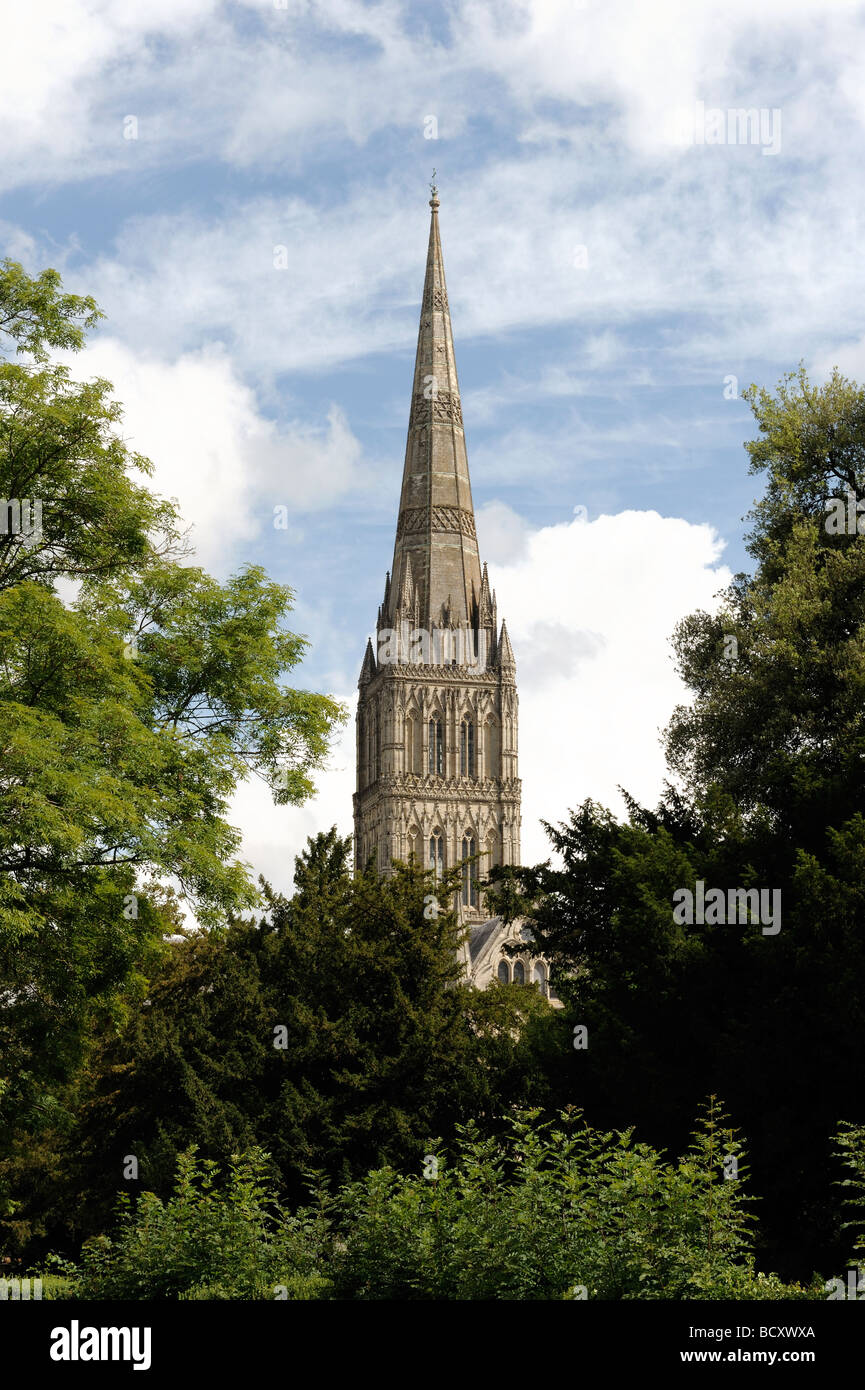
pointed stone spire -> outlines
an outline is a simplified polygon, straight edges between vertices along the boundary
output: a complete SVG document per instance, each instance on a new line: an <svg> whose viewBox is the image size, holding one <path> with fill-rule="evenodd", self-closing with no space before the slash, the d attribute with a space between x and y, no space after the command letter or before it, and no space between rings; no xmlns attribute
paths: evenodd
<svg viewBox="0 0 865 1390"><path fill-rule="evenodd" d="M492 614L493 604L489 581L486 561L483 566L479 605L479 626L488 628L493 625Z"/></svg>
<svg viewBox="0 0 865 1390"><path fill-rule="evenodd" d="M358 684L362 686L368 683L374 676L377 668L371 640L368 640Z"/></svg>
<svg viewBox="0 0 865 1390"><path fill-rule="evenodd" d="M401 594L409 565L418 605L418 624L428 630L441 621L443 607L450 605L450 621L455 625L477 622L476 604L481 592L481 576L458 382L438 220L439 199L434 183L430 200L431 223L400 504L387 615L389 622L394 616L396 596Z"/></svg>
<svg viewBox="0 0 865 1390"><path fill-rule="evenodd" d="M503 619L498 646L498 660L500 668L514 674L517 666L505 622Z"/></svg>
<svg viewBox="0 0 865 1390"><path fill-rule="evenodd" d="M407 555L405 561L403 572L401 591L398 609L406 616L413 611L415 595L415 588L412 575L411 556Z"/></svg>
<svg viewBox="0 0 865 1390"><path fill-rule="evenodd" d="M480 567L438 221L439 198L433 185L429 242L394 559L385 588L376 637L364 654L357 708L357 787L354 798L356 867L361 868L371 857L387 873L395 860L419 857L424 864L431 845L436 864L452 868L464 858L467 839L481 856L480 873L493 863L507 865L520 863L520 784L518 772L518 698L514 655L505 625L498 630L496 600L486 568ZM460 921L477 924L486 908L468 881L459 895ZM478 981L476 947L464 958L472 979ZM502 938L498 934L490 971L494 976Z"/></svg>

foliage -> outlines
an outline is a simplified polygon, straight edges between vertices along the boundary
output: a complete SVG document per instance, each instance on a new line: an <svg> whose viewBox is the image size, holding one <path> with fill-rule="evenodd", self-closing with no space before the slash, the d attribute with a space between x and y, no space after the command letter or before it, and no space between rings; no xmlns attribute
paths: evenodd
<svg viewBox="0 0 865 1390"><path fill-rule="evenodd" d="M742 1178L724 1179L723 1156L742 1156L741 1144L724 1125L718 1105L709 1104L688 1150L677 1163L666 1162L651 1146L634 1142L632 1132L602 1132L584 1124L578 1112L562 1113L560 1124L538 1122L538 1112L521 1112L512 1119L510 1135L498 1141L480 1137L475 1126L465 1125L452 1167L442 1159L437 1178L401 1177L390 1169L379 1170L339 1195L345 1247L337 1259L337 1296L376 1299L555 1299L581 1297L607 1299L805 1297L805 1290L756 1276L751 1258L748 1214Z"/></svg>
<svg viewBox="0 0 865 1390"><path fill-rule="evenodd" d="M266 1178L266 1156L254 1149L232 1160L224 1187L217 1188L218 1166L212 1161L198 1161L193 1148L180 1156L174 1192L166 1202L150 1192L143 1193L134 1207L127 1193L120 1196L118 1229L113 1237L96 1237L84 1245L75 1294L81 1298L116 1299L255 1299L275 1297L279 1285L286 1286L286 1297L313 1296L324 1287L318 1272L327 1231L324 1215L308 1211L294 1217L282 1212Z"/></svg>
<svg viewBox="0 0 865 1390"><path fill-rule="evenodd" d="M291 1216L281 1209L265 1178L266 1157L257 1150L233 1161L226 1184L218 1189L216 1165L182 1154L174 1194L166 1201L145 1192L135 1207L123 1197L118 1231L86 1243L74 1291L80 1298L274 1298L390 1300L701 1299L823 1298L822 1284L790 1285L754 1271L743 1149L715 1101L709 1102L687 1149L678 1161L669 1161L628 1132L603 1132L588 1126L578 1112L563 1113L556 1122L540 1122L538 1111L516 1111L500 1139L483 1138L474 1122L459 1127L452 1163L434 1143L421 1168L408 1176L387 1165L341 1187L332 1198L320 1188L316 1202ZM738 1175L724 1174L732 1156L740 1163Z"/></svg>
<svg viewBox="0 0 865 1390"><path fill-rule="evenodd" d="M233 1153L257 1144L268 1151L290 1201L302 1199L307 1169L321 1170L335 1180L359 1176L380 1163L415 1164L426 1132L452 1134L454 1122L474 1116L489 1130L508 1103L544 1103L547 1092L539 1061L541 1051L561 1051L550 1006L535 988L501 984L480 993L463 982L458 956L461 934L451 903L456 879L438 885L418 867L401 866L387 879L370 870L354 879L349 870L350 843L334 829L311 839L295 865L295 895L287 900L265 888L271 911L258 923L241 919L219 933L179 933L151 972L146 999L131 1003L125 1023L97 1041L70 1105L76 1118L37 1159L38 1173L53 1172L51 1183L33 1171L30 1147L16 1156L16 1179L24 1207L6 1228L43 1216L41 1237L72 1243L103 1225L126 1155L137 1157L141 1184L167 1195L179 1153L192 1142L205 1157L226 1164Z"/></svg>
<svg viewBox="0 0 865 1390"><path fill-rule="evenodd" d="M802 369L784 379L775 394L753 388L748 393L761 433L748 447L753 471L768 474L767 491L753 511L749 547L757 564L754 576L738 575L714 612L690 615L677 627L673 650L693 700L675 711L665 738L673 783L652 812L629 798L626 822L588 801L558 827L547 827L558 861L515 872L541 949L548 955L571 1022L587 1026L590 1041L577 1070L556 1073L558 1103L578 1100L599 1124L638 1123L660 1145L679 1145L695 1094L724 1093L750 1135L763 1214L764 1257L788 1275L842 1259L844 1235L831 1202L831 1138L837 1119L865 1090L865 1056L852 1042L865 1028L865 780L865 535L827 532L827 509L832 495L865 494L865 391L834 373L822 387L813 386ZM725 890L761 888L781 894L781 930L767 933L757 919L717 925L674 921L673 894L698 882Z"/></svg>
<svg viewBox="0 0 865 1390"><path fill-rule="evenodd" d="M836 1133L835 1152L848 1172L853 1175L841 1179L837 1185L849 1190L844 1204L853 1214L853 1219L844 1223L845 1229L852 1229L855 1237L853 1251L860 1264L865 1263L865 1125L855 1125L849 1122L841 1122Z"/></svg>
<svg viewBox="0 0 865 1390"><path fill-rule="evenodd" d="M128 450L118 430L123 415L107 381L77 382L50 352L80 348L100 314L92 300L62 293L56 271L33 278L8 260L0 266L0 336L11 352L0 364L0 499L15 503L0 532L0 1055L0 1159L17 1130L52 1124L93 1029L114 1027L146 991L146 974L175 917L161 885L174 878L203 925L216 925L259 899L246 867L237 858L240 836L227 820L229 799L242 775L257 773L271 783L277 802L300 802L312 791L314 771L324 764L330 732L345 713L331 698L284 686L284 674L301 660L307 642L283 627L293 596L252 565L222 584L189 564L174 506L153 496L144 485L152 465ZM28 526L17 519L27 503ZM10 1204L0 1191L0 1214Z"/></svg>

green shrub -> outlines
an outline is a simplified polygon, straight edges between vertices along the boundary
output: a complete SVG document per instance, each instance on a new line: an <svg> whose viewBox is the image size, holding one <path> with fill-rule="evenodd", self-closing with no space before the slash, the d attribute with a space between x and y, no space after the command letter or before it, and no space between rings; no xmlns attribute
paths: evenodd
<svg viewBox="0 0 865 1390"><path fill-rule="evenodd" d="M631 1133L603 1133L564 1115L561 1124L538 1124L537 1112L526 1112L513 1120L510 1136L503 1142L480 1138L472 1126L465 1127L453 1167L440 1160L438 1178L403 1177L386 1167L343 1189L338 1201L344 1246L335 1254L334 1279L337 1297L368 1299L556 1299L582 1297L605 1299L813 1298L825 1295L755 1273L751 1248L751 1223L743 1185L744 1153L713 1101L707 1109L688 1152L673 1164L646 1145L634 1143Z"/></svg>
<svg viewBox="0 0 865 1390"><path fill-rule="evenodd" d="M42 1300L67 1300L75 1297L76 1281L72 1275L66 1275L45 1273L40 1276L42 1285Z"/></svg>
<svg viewBox="0 0 865 1390"><path fill-rule="evenodd" d="M291 1216L280 1208L266 1178L268 1157L258 1149L234 1159L221 1187L215 1162L198 1162L193 1149L182 1156L171 1199L144 1192L135 1205L121 1196L118 1231L86 1242L74 1285L78 1297L115 1299L466 1300L657 1299L823 1299L823 1282L793 1286L754 1269L751 1213L745 1190L745 1153L713 1099L705 1109L686 1154L671 1161L627 1132L593 1130L575 1110L543 1123L537 1111L516 1112L502 1139L482 1138L473 1124L462 1127L452 1163L431 1144L438 1176L406 1175L384 1166ZM840 1141L859 1193L865 1157L862 1131L847 1126Z"/></svg>
<svg viewBox="0 0 865 1390"><path fill-rule="evenodd" d="M309 1209L294 1216L282 1212L265 1178L268 1157L255 1148L233 1160L223 1189L217 1187L218 1167L213 1161L198 1162L193 1149L180 1156L174 1194L166 1202L149 1192L142 1193L135 1208L125 1193L119 1199L119 1229L113 1237L99 1236L83 1246L78 1285L79 1297L113 1299L168 1299L183 1298L274 1299L277 1286L296 1287L295 1280L315 1276L322 1262L322 1245L328 1231L325 1217Z"/></svg>

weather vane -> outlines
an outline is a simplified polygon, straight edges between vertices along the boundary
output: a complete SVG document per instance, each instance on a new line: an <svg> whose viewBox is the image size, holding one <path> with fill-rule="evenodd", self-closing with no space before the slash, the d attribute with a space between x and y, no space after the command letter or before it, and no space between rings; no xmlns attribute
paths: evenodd
<svg viewBox="0 0 865 1390"><path fill-rule="evenodd" d="M438 194L438 190L436 184L436 171L434 167L430 186L430 190L432 198L436 198Z"/></svg>

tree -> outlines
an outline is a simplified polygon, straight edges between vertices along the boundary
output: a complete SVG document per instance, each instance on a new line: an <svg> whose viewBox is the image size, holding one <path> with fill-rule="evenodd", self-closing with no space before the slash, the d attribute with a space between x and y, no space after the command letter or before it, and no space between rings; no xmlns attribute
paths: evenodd
<svg viewBox="0 0 865 1390"><path fill-rule="evenodd" d="M672 1162L628 1132L599 1132L573 1110L543 1122L535 1109L510 1115L499 1138L483 1137L473 1122L459 1127L454 1144L427 1157L423 1172L403 1173L385 1165L330 1194L318 1189L315 1203L289 1216L269 1180L266 1156L256 1149L231 1161L227 1178L220 1184L217 1164L197 1161L194 1150L180 1156L173 1192L166 1199L145 1191L134 1207L127 1194L120 1196L120 1220L113 1232L85 1244L79 1266L64 1270L78 1297L136 1299L160 1298L425 1300L674 1299L823 1299L822 1282L786 1286L775 1276L755 1273L744 1147L713 1099L705 1108L685 1153Z"/></svg>
<svg viewBox="0 0 865 1390"><path fill-rule="evenodd" d="M767 493L754 509L748 547L757 564L753 576L738 575L714 614L695 613L677 628L673 650L694 699L674 713L665 738L673 784L653 812L631 801L625 824L589 802L549 833L563 863L519 872L540 949L550 956L571 1020L588 1026L589 1044L561 1099L578 1099L600 1123L644 1123L654 1142L678 1144L695 1098L712 1090L725 1095L751 1136L756 1189L763 1200L764 1252L785 1273L807 1275L818 1262L831 1267L843 1257L844 1239L831 1203L831 1135L863 1091L865 1059L849 1040L861 1035L865 1021L865 782L865 536L826 528L832 497L840 488L865 491L865 392L835 374L819 389L801 371L784 379L775 395L753 388L748 392L761 434L748 448L754 472L768 472ZM729 892L765 889L781 913L771 926L757 910L708 920L675 920L673 895L698 883Z"/></svg>
<svg viewBox="0 0 865 1390"><path fill-rule="evenodd" d="M333 1181L356 1177L384 1161L417 1171L434 1136L453 1136L455 1123L474 1117L489 1131L509 1105L541 1101L547 1092L536 1060L554 1014L537 989L508 985L478 993L463 981L457 950L461 933L454 912L444 909L458 885L458 870L440 884L416 866L398 866L392 877L381 877L371 868L356 878L349 871L350 842L333 830L313 837L295 863L295 894L287 900L264 885L270 911L259 921L239 919L221 933L186 933L168 947L149 981L147 1000L134 1002L120 1031L102 1031L71 1104L77 1118L66 1134L57 1134L58 1175L53 1194L37 1189L55 1245L105 1228L118 1186L132 1194L145 1186L167 1197L179 1155L193 1143L207 1160L227 1164L234 1153L256 1145L269 1152L272 1172L294 1204L306 1197L309 1172L319 1171ZM137 1179L124 1177L127 1155L137 1159ZM21 1185L33 1192L23 1157L18 1167ZM22 1195L22 1224L31 1211Z"/></svg>
<svg viewBox="0 0 865 1390"><path fill-rule="evenodd" d="M152 465L129 451L116 430L122 415L108 382L75 383L68 369L51 361L51 349L77 349L100 315L91 299L62 294L56 271L32 279L8 260L0 268L0 328L15 354L0 363L0 955L0 1135L49 1117L82 1054L88 1030L97 1018L117 1017L146 986L141 968L165 927L158 884L174 877L204 927L257 902L257 891L238 855L239 834L227 821L228 800L239 779L251 771L268 778L278 803L305 799L326 756L330 734L345 712L331 698L284 686L284 674L301 661L307 642L283 626L293 595L251 565L222 585L185 561L187 554L174 509L132 478Z"/></svg>

